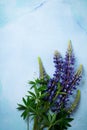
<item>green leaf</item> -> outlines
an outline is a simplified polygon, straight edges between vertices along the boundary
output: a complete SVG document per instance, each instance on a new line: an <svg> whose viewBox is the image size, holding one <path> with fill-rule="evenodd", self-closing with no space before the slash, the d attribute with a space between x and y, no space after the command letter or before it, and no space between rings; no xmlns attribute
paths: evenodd
<svg viewBox="0 0 87 130"><path fill-rule="evenodd" d="M45 93L41 94L42 95L38 98L41 99L43 98L48 94Z"/></svg>
<svg viewBox="0 0 87 130"><path fill-rule="evenodd" d="M52 117L50 113L48 113L48 119L50 123L52 118Z"/></svg>
<svg viewBox="0 0 87 130"><path fill-rule="evenodd" d="M34 93L30 91L27 92L33 97L36 97Z"/></svg>
<svg viewBox="0 0 87 130"><path fill-rule="evenodd" d="M52 116L51 124L52 123L56 120L56 115L55 112Z"/></svg>
<svg viewBox="0 0 87 130"><path fill-rule="evenodd" d="M35 84L31 86L30 89L33 89L35 86Z"/></svg>
<svg viewBox="0 0 87 130"><path fill-rule="evenodd" d="M21 110L25 110L26 108L26 106L19 104L18 105L17 109L21 111Z"/></svg>
<svg viewBox="0 0 87 130"><path fill-rule="evenodd" d="M61 92L58 94L66 95L66 93L65 92Z"/></svg>
<svg viewBox="0 0 87 130"><path fill-rule="evenodd" d="M72 118L67 118L67 121L70 122L74 119Z"/></svg>
<svg viewBox="0 0 87 130"><path fill-rule="evenodd" d="M69 127L71 127L71 125L69 123L65 124Z"/></svg>
<svg viewBox="0 0 87 130"><path fill-rule="evenodd" d="M23 97L22 99L24 104L27 105L27 102L25 98Z"/></svg>
<svg viewBox="0 0 87 130"><path fill-rule="evenodd" d="M41 86L38 88L38 92L39 91L43 92L46 88L46 86Z"/></svg>
<svg viewBox="0 0 87 130"><path fill-rule="evenodd" d="M34 81L29 81L28 83L32 85L36 84L35 83Z"/></svg>
<svg viewBox="0 0 87 130"><path fill-rule="evenodd" d="M34 90L37 98L39 96L39 92L36 86L34 86Z"/></svg>
<svg viewBox="0 0 87 130"><path fill-rule="evenodd" d="M30 110L30 112L31 112L37 115L37 111L31 106L28 106Z"/></svg>
<svg viewBox="0 0 87 130"><path fill-rule="evenodd" d="M25 111L21 114L21 118L22 116L24 120L26 119L28 115L27 111Z"/></svg>
<svg viewBox="0 0 87 130"><path fill-rule="evenodd" d="M43 119L44 125L49 126L49 122L48 117L45 113L43 116Z"/></svg>

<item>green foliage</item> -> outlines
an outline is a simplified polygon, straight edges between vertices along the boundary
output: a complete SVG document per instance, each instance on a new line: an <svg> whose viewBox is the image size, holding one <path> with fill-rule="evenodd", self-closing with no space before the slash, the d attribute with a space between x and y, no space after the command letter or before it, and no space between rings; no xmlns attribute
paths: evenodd
<svg viewBox="0 0 87 130"><path fill-rule="evenodd" d="M18 108L16 108L20 111L22 111L21 117L25 120L29 117L32 117L30 118L34 119L34 123L33 130L44 130L42 129L47 128L49 130L64 130L71 125L68 123L73 119L68 117L69 113L68 114L65 110L61 109L62 110L58 113L53 113L50 108L54 105L53 104L48 102L49 101L44 101L44 97L48 96L44 92L46 88L47 83L48 82L43 79L37 79L34 81L30 81L29 83L31 86L31 90L33 91L28 91L28 93L25 98L24 96L22 99L23 104L22 102L22 104L18 104ZM61 91L61 87L59 83L58 86L58 90L57 94L62 94ZM64 92L63 94L65 94ZM55 97L56 99L56 96Z"/></svg>

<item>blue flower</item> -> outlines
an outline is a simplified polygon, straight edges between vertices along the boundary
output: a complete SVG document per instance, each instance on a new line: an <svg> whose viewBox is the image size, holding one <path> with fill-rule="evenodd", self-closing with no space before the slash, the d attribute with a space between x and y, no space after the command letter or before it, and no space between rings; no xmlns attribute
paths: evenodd
<svg viewBox="0 0 87 130"><path fill-rule="evenodd" d="M56 111L58 112L61 108L62 107L66 108L67 106L67 104L69 100L69 96L73 94L73 92L77 87L79 84L82 77L82 66L81 64L79 68L76 73L74 68L75 64L75 56L74 56L71 44L71 41L70 41L68 46L66 54L64 60L58 51L55 51L54 55L53 60L55 67L55 71L53 75L53 78L50 78L50 80L48 82L46 91L48 94L46 98L50 103L53 103L53 106L51 108L52 111ZM58 83L60 83L61 89L60 93L64 93L66 94L61 94L57 93L59 88L58 87Z"/></svg>
<svg viewBox="0 0 87 130"><path fill-rule="evenodd" d="M54 97L55 97L58 86L58 82L59 82L61 78L61 74L63 73L61 73L63 69L62 70L63 64L63 60L59 52L57 51L55 51L53 59L53 61L55 65L55 73L53 74L53 78L50 79L48 83L46 92L48 93L47 100L48 98L48 101L52 102Z"/></svg>
<svg viewBox="0 0 87 130"><path fill-rule="evenodd" d="M59 52L57 51L55 51L53 59L55 59L53 61L55 65L55 73L53 74L54 78L55 81L58 82L61 80L62 73L63 69L63 59Z"/></svg>

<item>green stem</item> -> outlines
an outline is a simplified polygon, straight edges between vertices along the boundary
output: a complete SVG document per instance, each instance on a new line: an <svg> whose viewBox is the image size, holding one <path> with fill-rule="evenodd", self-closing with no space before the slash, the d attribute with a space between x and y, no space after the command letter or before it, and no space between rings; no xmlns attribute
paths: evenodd
<svg viewBox="0 0 87 130"><path fill-rule="evenodd" d="M49 125L48 130L50 130L51 126L50 127Z"/></svg>
<svg viewBox="0 0 87 130"><path fill-rule="evenodd" d="M60 119L58 120L53 123L49 125L48 130L51 130L51 128L60 122L61 122L62 119Z"/></svg>
<svg viewBox="0 0 87 130"><path fill-rule="evenodd" d="M36 116L34 119L34 123L33 130L38 130L38 118Z"/></svg>
<svg viewBox="0 0 87 130"><path fill-rule="evenodd" d="M29 130L29 115L27 118L27 130Z"/></svg>
<svg viewBox="0 0 87 130"><path fill-rule="evenodd" d="M42 130L47 127L45 125L41 127L40 130Z"/></svg>

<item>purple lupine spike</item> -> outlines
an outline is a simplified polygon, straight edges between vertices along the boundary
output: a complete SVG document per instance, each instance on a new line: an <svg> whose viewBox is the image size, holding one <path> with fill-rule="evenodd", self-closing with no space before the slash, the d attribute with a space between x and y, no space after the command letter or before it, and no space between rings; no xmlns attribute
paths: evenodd
<svg viewBox="0 0 87 130"><path fill-rule="evenodd" d="M53 75L53 78L49 80L47 87L48 99L51 103L52 102L54 97L55 97L55 94L57 90L57 85L59 81L60 83L62 69L63 61L61 56L59 52L57 51L55 51L53 59L54 65L55 63L55 69L56 67L55 72Z"/></svg>
<svg viewBox="0 0 87 130"><path fill-rule="evenodd" d="M58 83L58 81L60 81L63 68L63 60L59 52L57 51L55 51L54 56L53 60L54 59L53 63L54 61L55 66L56 70L55 68L55 73L53 74L54 76L55 81Z"/></svg>
<svg viewBox="0 0 87 130"><path fill-rule="evenodd" d="M50 79L48 83L46 91L48 94L46 98L47 98L49 102L52 102L53 100L53 96L54 98L57 88L57 86L55 81L54 78L52 79Z"/></svg>
<svg viewBox="0 0 87 130"><path fill-rule="evenodd" d="M71 90L76 89L76 85L77 87L80 83L82 76L82 70L83 66L81 65L80 65L77 71L73 77L73 79L71 83L70 88Z"/></svg>
<svg viewBox="0 0 87 130"><path fill-rule="evenodd" d="M70 86L71 83L73 78L74 72L74 68L75 58L73 54L71 43L71 42L70 40L68 47L64 61L63 66L63 72L62 79L61 83L64 88L64 89Z"/></svg>
<svg viewBox="0 0 87 130"><path fill-rule="evenodd" d="M66 100L68 96L72 95L73 94L73 90L76 89L77 85L81 84L80 83L80 81L82 77L82 67L83 69L82 65L80 65L75 75L74 76L69 88L67 89L67 93L64 97L64 100ZM65 105L65 107L66 107L66 106Z"/></svg>

